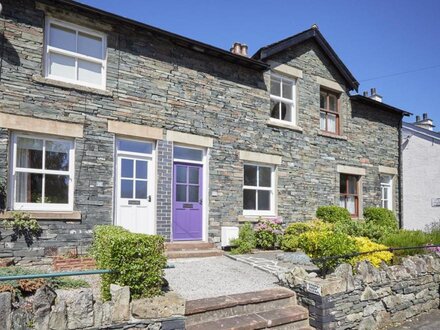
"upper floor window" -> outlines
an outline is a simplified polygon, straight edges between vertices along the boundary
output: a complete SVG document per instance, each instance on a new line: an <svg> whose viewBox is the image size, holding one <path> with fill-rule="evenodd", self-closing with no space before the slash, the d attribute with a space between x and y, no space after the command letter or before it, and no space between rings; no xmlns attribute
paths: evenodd
<svg viewBox="0 0 440 330"><path fill-rule="evenodd" d="M380 177L381 193L381 202L382 208L386 208L387 209L392 210L393 199L392 196L392 176L390 175L381 175Z"/></svg>
<svg viewBox="0 0 440 330"><path fill-rule="evenodd" d="M58 211L73 210L73 186L74 164L74 144L72 140L57 139L35 135L14 134L12 148L12 181L13 193L12 208L15 210L31 210Z"/></svg>
<svg viewBox="0 0 440 330"><path fill-rule="evenodd" d="M45 76L48 78L95 88L105 89L106 77L106 35L71 24L52 19L48 19L46 26L45 45Z"/></svg>
<svg viewBox="0 0 440 330"><path fill-rule="evenodd" d="M354 175L340 174L340 200L339 202L340 206L345 208L349 211L351 215L355 217L359 216L359 177Z"/></svg>
<svg viewBox="0 0 440 330"><path fill-rule="evenodd" d="M271 109L271 118L275 119L289 122L296 125L295 98L295 80L288 79L275 75L271 75L270 91Z"/></svg>
<svg viewBox="0 0 440 330"><path fill-rule="evenodd" d="M270 166L265 166L246 164L244 167L243 200L244 215L270 215L274 213L274 168Z"/></svg>
<svg viewBox="0 0 440 330"><path fill-rule="evenodd" d="M338 95L327 91L321 90L320 95L320 130L335 134L339 134L340 117L339 108Z"/></svg>

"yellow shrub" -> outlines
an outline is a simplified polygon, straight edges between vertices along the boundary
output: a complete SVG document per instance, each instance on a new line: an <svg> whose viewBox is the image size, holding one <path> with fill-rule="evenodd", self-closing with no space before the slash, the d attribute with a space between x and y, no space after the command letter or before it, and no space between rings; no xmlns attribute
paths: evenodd
<svg viewBox="0 0 440 330"><path fill-rule="evenodd" d="M373 266L379 267L382 261L389 263L393 257L393 253L386 251L382 251L384 252L379 252L368 254L358 256L351 259L351 263L354 265L361 261L366 260L370 261ZM365 237L353 237L360 252L367 252L377 250L387 249L388 247L384 245L375 243L369 239Z"/></svg>

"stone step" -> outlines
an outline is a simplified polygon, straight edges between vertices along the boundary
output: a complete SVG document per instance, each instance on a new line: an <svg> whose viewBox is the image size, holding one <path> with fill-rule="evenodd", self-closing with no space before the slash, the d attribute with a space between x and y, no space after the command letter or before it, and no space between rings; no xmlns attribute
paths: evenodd
<svg viewBox="0 0 440 330"><path fill-rule="evenodd" d="M165 247L166 251L178 251L197 250L201 250L214 249L215 247L214 243L204 242L200 242L188 241L186 242L179 242L165 243Z"/></svg>
<svg viewBox="0 0 440 330"><path fill-rule="evenodd" d="M185 313L186 317L186 324L191 325L203 322L212 321L233 316L266 311L293 305L296 305L296 296L294 292L286 288L279 287L260 291L209 298L187 301Z"/></svg>
<svg viewBox="0 0 440 330"><path fill-rule="evenodd" d="M199 258L206 257L221 256L225 253L221 250L217 249L209 249L207 250L196 250L174 251L166 251L165 254L169 259L188 258Z"/></svg>
<svg viewBox="0 0 440 330"><path fill-rule="evenodd" d="M233 316L186 326L186 330L228 330L242 330L265 329L269 328L276 329L287 329L298 330L307 326L308 324L308 312L306 308L296 305L293 305L285 307L261 312L251 313Z"/></svg>

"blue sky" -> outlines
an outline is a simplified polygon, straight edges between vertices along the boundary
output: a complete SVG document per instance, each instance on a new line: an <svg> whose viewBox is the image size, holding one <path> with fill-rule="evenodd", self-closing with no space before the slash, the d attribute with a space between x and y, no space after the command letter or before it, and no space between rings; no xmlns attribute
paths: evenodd
<svg viewBox="0 0 440 330"><path fill-rule="evenodd" d="M375 87L384 98L384 102L416 114L428 113L440 130L440 106L436 99L440 96L440 0L434 0L301 0L169 0L153 1L137 0L80 0L84 3L228 50L234 41L248 43L251 55L260 47L310 28L315 22L325 37L360 83L360 92ZM404 74L398 74L409 71L417 71ZM412 117L406 121L413 121Z"/></svg>

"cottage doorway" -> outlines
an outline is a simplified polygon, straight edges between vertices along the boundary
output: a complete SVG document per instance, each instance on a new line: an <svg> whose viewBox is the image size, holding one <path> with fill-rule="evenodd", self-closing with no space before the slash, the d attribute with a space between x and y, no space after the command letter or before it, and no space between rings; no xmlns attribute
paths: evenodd
<svg viewBox="0 0 440 330"><path fill-rule="evenodd" d="M203 240L203 216L204 176L204 168L203 164L204 158L204 152L202 149L174 146L173 182L173 240L189 241Z"/></svg>
<svg viewBox="0 0 440 330"><path fill-rule="evenodd" d="M154 182L153 143L147 142L123 139L118 139L117 144L116 183L115 187L116 211L115 209L116 224L123 227L132 232L138 233L151 234L155 234L154 199Z"/></svg>

